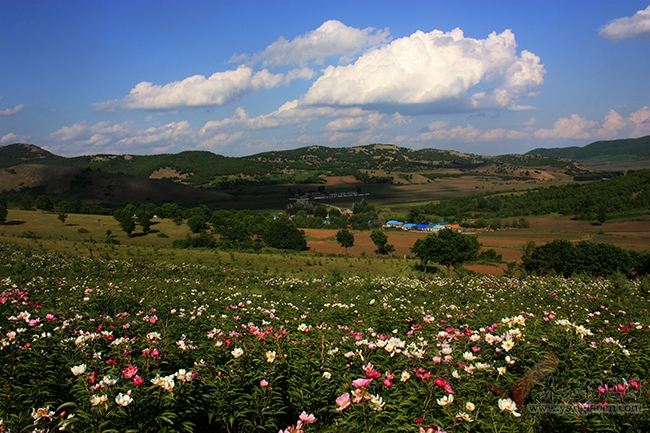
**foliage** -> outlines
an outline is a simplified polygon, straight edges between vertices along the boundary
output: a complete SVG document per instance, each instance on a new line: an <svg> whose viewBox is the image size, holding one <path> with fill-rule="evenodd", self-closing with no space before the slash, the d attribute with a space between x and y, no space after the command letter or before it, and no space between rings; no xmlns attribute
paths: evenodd
<svg viewBox="0 0 650 433"><path fill-rule="evenodd" d="M346 249L346 255L347 253L347 248L354 246L354 234L350 231L346 229L342 229L337 232L336 237L337 242L344 248Z"/></svg>
<svg viewBox="0 0 650 433"><path fill-rule="evenodd" d="M465 235L457 231L446 228L437 233L432 233L421 239L417 240L411 250L420 261L423 267L429 262L436 263L446 266L449 270L451 266L461 265L463 262L468 261L476 260L480 248L480 244L477 237L470 235Z"/></svg>
<svg viewBox="0 0 650 433"><path fill-rule="evenodd" d="M52 211L54 207L54 205L50 197L46 195L42 195L38 196L34 204L36 208L42 211Z"/></svg>
<svg viewBox="0 0 650 433"><path fill-rule="evenodd" d="M8 212L6 200L4 197L0 197L0 224L2 224L5 222L8 215Z"/></svg>
<svg viewBox="0 0 650 433"><path fill-rule="evenodd" d="M189 217L186 221L187 226L188 226L192 233L201 233L206 231L207 227L207 219L204 215L196 214Z"/></svg>
<svg viewBox="0 0 650 433"><path fill-rule="evenodd" d="M218 264L201 266L81 258L0 244L0 389L0 427L14 431L228 432L290 431L321 432L413 432L427 431L502 432L645 431L650 422L647 366L650 361L648 298L643 296L640 283L624 279L594 280L531 277L521 280L500 277L428 278L380 277L294 278L254 274L241 269L226 270ZM624 294L622 308L608 294Z"/></svg>
<svg viewBox="0 0 650 433"><path fill-rule="evenodd" d="M488 250L481 251L477 256L476 260L482 261L495 262L502 262L502 256L501 254L497 254L495 250L493 249L486 249Z"/></svg>
<svg viewBox="0 0 650 433"><path fill-rule="evenodd" d="M603 221L616 217L646 214L650 211L650 170L644 170L611 179L585 184L574 184L535 189L516 195L476 195L464 196L425 205L412 212L421 219L426 215L440 215L449 220L461 220L477 213L486 217L498 217L502 218L525 215L542 215L556 212L565 215L575 215L578 219Z"/></svg>
<svg viewBox="0 0 650 433"><path fill-rule="evenodd" d="M135 222L133 217L135 210L135 206L131 205L126 205L124 208L116 210L113 215L114 219L119 223L121 229L130 237L135 229Z"/></svg>
<svg viewBox="0 0 650 433"><path fill-rule="evenodd" d="M174 248L215 248L217 244L213 236L206 233L201 233L196 236L187 235L186 238L174 240L172 244Z"/></svg>
<svg viewBox="0 0 650 433"><path fill-rule="evenodd" d="M394 245L388 243L388 238L386 234L382 230L378 229L374 229L369 236L377 248L374 252L378 255L385 255L389 254L395 250Z"/></svg>
<svg viewBox="0 0 650 433"><path fill-rule="evenodd" d="M136 217L136 221L142 228L143 233L147 234L150 230L152 224L151 220L154 215L156 210L156 206L152 204L141 204L137 209L135 213Z"/></svg>
<svg viewBox="0 0 650 433"><path fill-rule="evenodd" d="M642 254L629 252L623 248L611 243L597 243L589 241L581 241L575 244L565 240L554 240L541 246L528 244L522 259L522 267L528 272L534 272L541 276L551 272L566 277L578 274L583 274L597 277L608 276L621 272L630 276L634 274L643 274L645 257L646 255L650 257L650 253Z"/></svg>
<svg viewBox="0 0 650 433"><path fill-rule="evenodd" d="M587 145L583 147L575 147L577 146L548 149L540 148L532 150L527 154L551 157L557 157L568 158L579 161L602 160L634 160L650 158L650 136L631 139L624 139L605 141L598 141Z"/></svg>
<svg viewBox="0 0 650 433"><path fill-rule="evenodd" d="M275 248L293 250L304 250L307 244L304 231L297 229L293 222L285 216L280 216L274 220L269 222L263 236L264 242L269 246Z"/></svg>

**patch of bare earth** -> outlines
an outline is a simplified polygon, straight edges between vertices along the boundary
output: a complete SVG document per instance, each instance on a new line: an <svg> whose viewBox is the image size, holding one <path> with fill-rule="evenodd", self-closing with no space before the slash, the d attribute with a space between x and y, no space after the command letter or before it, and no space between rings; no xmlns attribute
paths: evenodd
<svg viewBox="0 0 650 433"><path fill-rule="evenodd" d="M355 176L350 175L348 176L330 176L324 177L327 186L335 186L353 184L360 184L361 182L357 180Z"/></svg>
<svg viewBox="0 0 650 433"><path fill-rule="evenodd" d="M165 178L174 179L185 179L189 177L192 173L181 173L177 170L173 169L169 167L163 167L165 168L160 168L151 173L149 177L151 179L161 179Z"/></svg>

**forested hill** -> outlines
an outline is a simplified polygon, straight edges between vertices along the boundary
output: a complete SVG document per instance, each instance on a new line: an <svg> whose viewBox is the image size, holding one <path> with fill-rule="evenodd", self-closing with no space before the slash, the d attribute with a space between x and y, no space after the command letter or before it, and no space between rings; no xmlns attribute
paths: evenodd
<svg viewBox="0 0 650 433"><path fill-rule="evenodd" d="M592 143L583 147L547 148L538 148L530 151L525 155L537 155L547 157L553 157L568 158L577 161L602 160L625 160L650 159L650 136L646 136L634 139L624 139L605 141L600 141Z"/></svg>
<svg viewBox="0 0 650 433"><path fill-rule="evenodd" d="M431 149L413 150L389 144L375 144L346 148L331 148L320 146L313 146L290 150L268 152L244 157L226 157L206 151L186 151L176 154L140 155L90 155L67 158L55 155L34 145L26 144L12 144L0 148L0 169L25 164L64 165L97 170L107 173L125 174L148 178L167 178L195 186L213 186L227 182L253 182L257 184L288 183L319 183L321 175L354 175L372 183L363 170L373 170L389 172L417 172L448 168L472 170L482 166L537 167L549 166L571 170L574 165L572 161L562 158L521 155L485 156L461 153L453 151Z"/></svg>
<svg viewBox="0 0 650 433"><path fill-rule="evenodd" d="M474 195L464 196L422 206L411 211L411 219L415 222L422 220L431 220L430 214L448 220L459 221L476 217L485 218L503 218L554 213L565 215L574 215L578 219L603 221L615 218L643 216L650 214L650 170L644 170L613 178L586 184L574 184L535 189L522 193Z"/></svg>

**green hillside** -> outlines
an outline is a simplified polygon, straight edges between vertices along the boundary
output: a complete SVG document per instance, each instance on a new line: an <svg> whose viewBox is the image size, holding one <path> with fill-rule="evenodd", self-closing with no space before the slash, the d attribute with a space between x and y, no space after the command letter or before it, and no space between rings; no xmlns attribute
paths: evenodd
<svg viewBox="0 0 650 433"><path fill-rule="evenodd" d="M525 155L538 155L548 157L554 157L567 158L582 162L583 161L605 160L612 161L646 159L650 159L650 136L646 136L634 139L624 139L595 142L583 147L547 148L538 148L530 151Z"/></svg>
<svg viewBox="0 0 650 433"><path fill-rule="evenodd" d="M16 143L14 144L4 146L0 146L0 168L11 167L16 165L29 164L66 164L66 158L55 155L37 146L29 144Z"/></svg>
<svg viewBox="0 0 650 433"><path fill-rule="evenodd" d="M389 173L394 172L410 173L438 171L442 169L454 169L466 172L489 166L504 166L504 170L511 170L515 167L548 166L572 169L572 161L553 157L529 155L506 155L497 157L466 154L452 151L431 149L413 150L389 144L375 144L346 148L332 148L321 146L313 146L290 150L268 152L242 157L228 157L205 151L187 151L176 154L142 155L91 155L66 158L54 155L34 145L22 144L12 144L0 148L0 168L26 164L65 165L101 171L106 173L125 174L146 178L168 178L194 186L227 188L244 185L258 185L316 183L324 182L320 176L334 176L353 175L364 182L372 183L387 181L388 176L369 172Z"/></svg>

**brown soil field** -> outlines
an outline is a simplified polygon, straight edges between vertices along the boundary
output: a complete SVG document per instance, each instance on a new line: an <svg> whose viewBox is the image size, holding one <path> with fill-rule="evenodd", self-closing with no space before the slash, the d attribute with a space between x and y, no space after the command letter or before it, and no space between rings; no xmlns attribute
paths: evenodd
<svg viewBox="0 0 650 433"><path fill-rule="evenodd" d="M569 217L548 216L528 218L532 227L526 229L506 229L477 233L483 249L493 248L496 253L502 255L504 262L520 261L521 249L527 242L532 241L539 245L557 239L565 239L575 242L586 240L597 242L611 242L624 248L639 251L644 251L650 248L650 221L615 222L596 225L583 221L573 220ZM313 252L325 254L345 254L346 252L336 241L335 237L337 230L329 229L305 229L308 247ZM427 236L426 232L391 230L385 232L389 243L395 246L394 256L402 257L411 255L410 249L417 239ZM369 231L355 232L355 243L346 253L352 256L364 255L373 256L376 249L369 236ZM466 265L468 269L487 274L503 274L506 264L497 265Z"/></svg>
<svg viewBox="0 0 650 433"><path fill-rule="evenodd" d="M348 176L334 176L324 177L327 186L336 186L352 184L356 185L362 183L355 178L357 177L350 175Z"/></svg>

